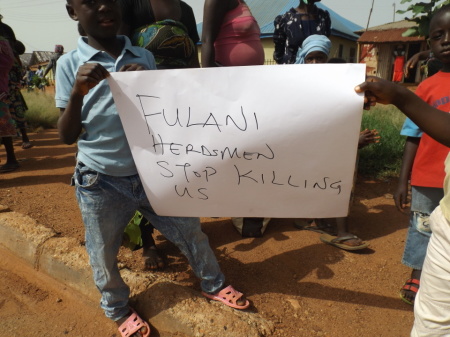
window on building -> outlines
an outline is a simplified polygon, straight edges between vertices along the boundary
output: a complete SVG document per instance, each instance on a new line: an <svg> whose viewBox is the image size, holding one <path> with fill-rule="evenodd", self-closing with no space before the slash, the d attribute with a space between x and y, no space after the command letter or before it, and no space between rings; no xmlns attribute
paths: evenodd
<svg viewBox="0 0 450 337"><path fill-rule="evenodd" d="M356 48L350 48L349 55L349 62L351 63L355 63L356 61Z"/></svg>

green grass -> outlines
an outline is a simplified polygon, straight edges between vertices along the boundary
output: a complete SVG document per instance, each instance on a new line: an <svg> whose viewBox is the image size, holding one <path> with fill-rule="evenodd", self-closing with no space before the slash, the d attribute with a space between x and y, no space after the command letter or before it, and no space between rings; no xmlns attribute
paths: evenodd
<svg viewBox="0 0 450 337"><path fill-rule="evenodd" d="M27 90L21 90L27 104L28 108L26 115L27 122L30 128L33 129L43 128L45 129L56 128L57 121L59 116L59 110L55 106L54 96L53 93L45 93L39 90L27 92Z"/></svg>
<svg viewBox="0 0 450 337"><path fill-rule="evenodd" d="M362 129L377 129L381 137L379 144L372 144L360 150L360 157L358 167L359 174L370 177L381 179L398 176L401 167L404 144L406 137L400 135L400 131L402 127L405 117L397 108L391 105L387 106L377 105L369 111L364 111L362 123Z"/></svg>

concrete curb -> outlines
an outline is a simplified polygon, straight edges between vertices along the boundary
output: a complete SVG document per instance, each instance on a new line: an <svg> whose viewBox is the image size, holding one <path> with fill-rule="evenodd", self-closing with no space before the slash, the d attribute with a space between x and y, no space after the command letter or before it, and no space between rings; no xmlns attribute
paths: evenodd
<svg viewBox="0 0 450 337"><path fill-rule="evenodd" d="M192 289L178 285L171 281L150 273L135 273L123 268L120 272L130 287L133 304L144 317L148 317L150 322L157 330L172 333L182 333L189 337L219 337L223 336L232 337L259 337L270 336L274 329L273 323L266 320L256 313L239 311L230 308L218 303L211 303ZM38 271L44 273L76 290L95 302L99 302L99 294L93 282L87 254L84 248L77 243L75 239L59 237L53 230L39 225L31 218L22 214L10 211L7 206L0 205L0 244L8 249L21 258Z"/></svg>

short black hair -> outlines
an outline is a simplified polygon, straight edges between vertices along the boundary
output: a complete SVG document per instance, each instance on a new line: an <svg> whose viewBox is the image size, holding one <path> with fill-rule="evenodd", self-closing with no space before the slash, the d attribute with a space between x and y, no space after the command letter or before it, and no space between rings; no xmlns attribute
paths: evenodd
<svg viewBox="0 0 450 337"><path fill-rule="evenodd" d="M439 8L433 15L430 21L430 26L433 19L446 12L450 11L450 4L446 4Z"/></svg>

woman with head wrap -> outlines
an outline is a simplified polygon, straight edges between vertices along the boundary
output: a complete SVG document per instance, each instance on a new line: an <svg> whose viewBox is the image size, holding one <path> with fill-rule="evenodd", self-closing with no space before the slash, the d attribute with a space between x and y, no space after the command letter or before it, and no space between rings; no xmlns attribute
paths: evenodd
<svg viewBox="0 0 450 337"><path fill-rule="evenodd" d="M305 39L300 49L298 50L295 62L295 64L302 64L323 63L327 62L331 47L331 42L326 36L320 35L312 35Z"/></svg>
<svg viewBox="0 0 450 337"><path fill-rule="evenodd" d="M300 229L306 229L322 233L320 238L322 242L326 243L345 250L354 251L367 248L368 244L355 235L348 232L348 217L334 218L335 226L329 225L330 219L314 219L315 224L312 224L312 219L296 219L295 226ZM298 51L295 64L320 64L327 63L331 47L331 41L326 37L322 35L312 35L305 39L301 47ZM360 133L358 148L364 147L371 143L375 143L379 141L378 131L374 130L365 130Z"/></svg>
<svg viewBox="0 0 450 337"><path fill-rule="evenodd" d="M298 7L292 8L284 14L276 17L274 21L275 28L273 37L274 45L274 59L277 64L291 64L295 63L297 52L305 39L309 36L314 34L330 36L331 30L331 21L328 11L318 8L315 3L321 0L300 0Z"/></svg>

